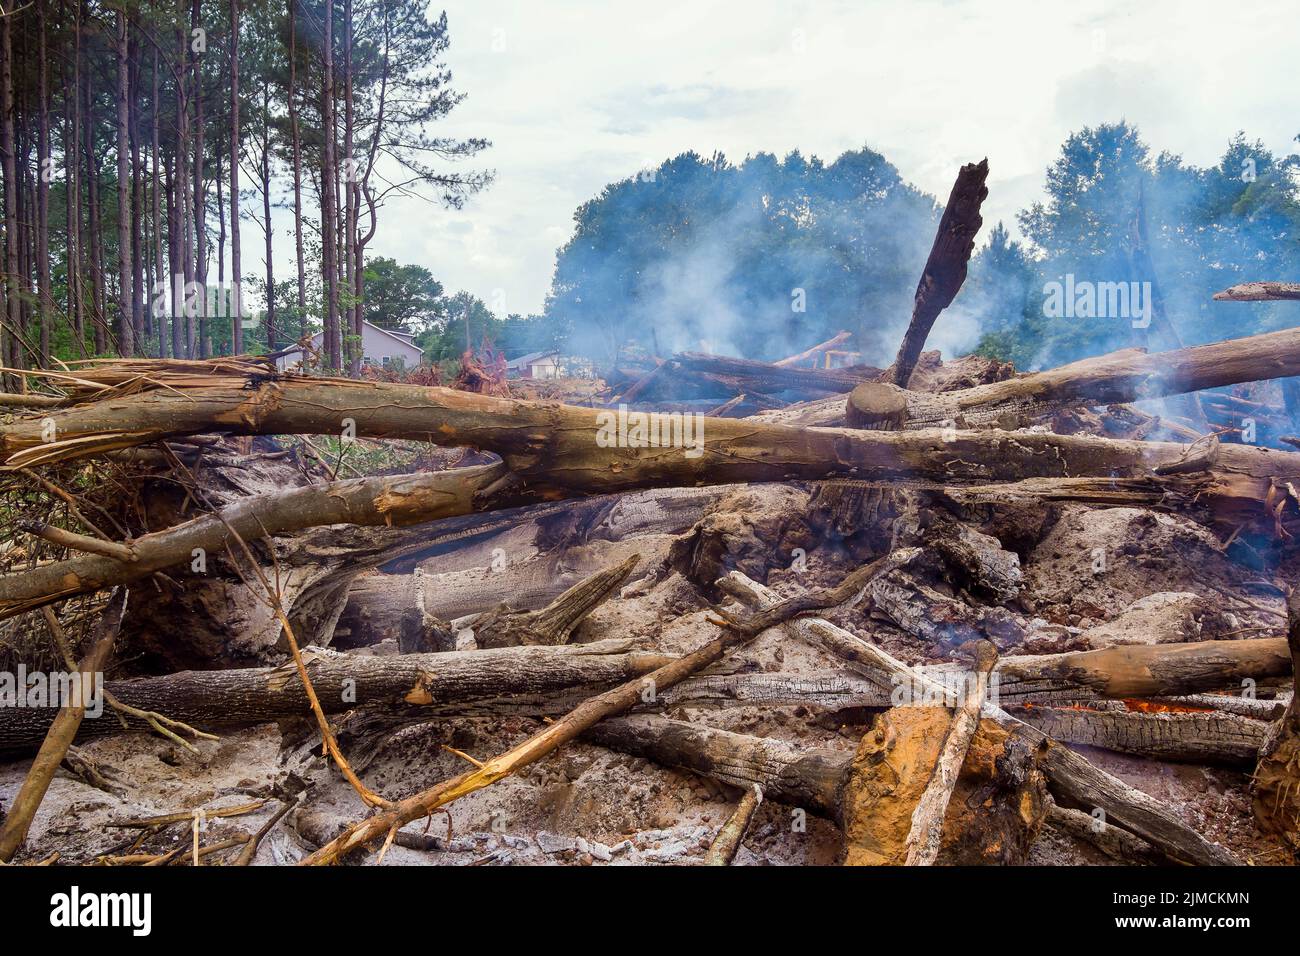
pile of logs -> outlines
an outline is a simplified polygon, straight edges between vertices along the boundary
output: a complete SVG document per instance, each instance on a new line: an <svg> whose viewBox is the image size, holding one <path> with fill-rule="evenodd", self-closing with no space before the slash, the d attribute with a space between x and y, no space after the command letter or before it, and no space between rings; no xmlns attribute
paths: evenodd
<svg viewBox="0 0 1300 956"><path fill-rule="evenodd" d="M611 433L609 411L474 391L283 374L262 360L92 362L44 376L41 402L14 402L0 429L0 463L66 505L62 520L16 523L0 588L0 621L49 633L66 665L97 673L130 659L104 688L118 719L84 720L80 708L0 708L0 753L35 760L0 829L0 860L18 857L52 778L82 742L124 733L165 733L185 744L226 728L313 716L331 766L356 794L351 825L326 830L304 862L333 863L421 843L413 825L568 746L610 748L734 787L736 807L704 861L734 860L753 821L775 804L803 809L839 827L845 864L1022 863L1048 829L1123 862L1238 863L1242 855L1199 831L1183 813L1104 769L1097 752L1247 771L1258 832L1290 852L1300 851L1300 727L1293 690L1300 658L1300 598L1288 597L1300 503L1300 454L1142 410L1141 403L1194 393L1242 413L1255 401L1206 391L1300 375L1300 329L1157 353L1129 349L1027 376L982 360L943 364L922 349L930 329L959 290L979 223L987 163L963 167L923 273L909 330L890 369L801 367L847 339L846 334L775 365L686 353L665 361L616 396L624 404L664 400L663 418ZM400 729L471 716L534 728L498 755L399 800L374 790L348 760ZM477 453L441 470L344 478L300 467L289 436L418 441ZM98 460L141 466L146 515L116 535L48 474ZM1128 538L1099 540L1076 560L1091 569L1064 594L1050 575L1072 566L1058 543L1121 526ZM730 395L721 415L700 418L697 446L673 441L671 414ZM96 608L97 629L76 660L65 630L71 600ZM707 717L745 711L767 732L746 734ZM1197 569L1176 593L1156 582L1180 561ZM1291 296L1278 283L1224 295L1227 299ZM265 830L237 845L250 860ZM1288 408L1263 410L1291 430ZM247 436L276 436L253 451Z"/></svg>

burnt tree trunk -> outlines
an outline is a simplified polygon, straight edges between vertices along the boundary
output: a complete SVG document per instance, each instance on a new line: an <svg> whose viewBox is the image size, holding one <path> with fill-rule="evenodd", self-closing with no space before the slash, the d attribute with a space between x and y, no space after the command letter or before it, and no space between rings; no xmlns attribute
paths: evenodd
<svg viewBox="0 0 1300 956"><path fill-rule="evenodd" d="M913 314L892 368L893 384L903 387L907 386L936 318L953 300L965 280L968 263L982 219L979 208L989 193L985 184L989 169L986 159L977 164L967 164L961 168L938 227L937 234L915 294Z"/></svg>

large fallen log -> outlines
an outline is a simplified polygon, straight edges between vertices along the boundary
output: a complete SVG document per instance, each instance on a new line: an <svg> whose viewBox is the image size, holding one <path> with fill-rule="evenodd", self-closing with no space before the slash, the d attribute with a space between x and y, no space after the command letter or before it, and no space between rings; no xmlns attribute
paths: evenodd
<svg viewBox="0 0 1300 956"><path fill-rule="evenodd" d="M650 759L667 766L691 770L743 789L761 786L765 799L795 806L824 817L838 820L842 787L852 759L852 752L793 745L779 740L734 733L652 715L639 715L607 719L584 732L583 740Z"/></svg>
<svg viewBox="0 0 1300 956"><path fill-rule="evenodd" d="M642 416L633 420L620 413L543 402L515 401L450 390L384 383L280 377L263 380L249 376L242 387L162 387L125 397L88 402L38 418L23 417L0 427L0 451L9 465L74 458L174 435L219 430L242 434L336 433L354 427L358 435L415 438L458 447L467 446L494 452L504 457L524 498L614 492L643 487L846 477L883 480L928 480L958 484L1040 477L1151 477L1155 468L1187 457L1185 446L1032 432L960 431L894 433L852 432L764 425L750 420ZM1256 511L1276 477L1300 474L1300 455L1228 444L1204 474L1207 487L1195 489L1211 504L1226 503Z"/></svg>
<svg viewBox="0 0 1300 956"><path fill-rule="evenodd" d="M804 351L772 363L780 367L798 366L801 362L806 361L838 347L853 337L851 332L842 330L830 339L816 345Z"/></svg>
<svg viewBox="0 0 1300 956"><path fill-rule="evenodd" d="M786 410L758 413L755 420L779 424L825 427L887 427L909 429L940 427L1017 427L1072 406L1115 405L1300 374L1300 328L1296 328L1155 353L1133 347L1001 381L944 392L930 392L902 389L884 382L862 389L846 401L837 397L822 399ZM884 425L863 423L863 417L888 423ZM853 402L861 405L854 419Z"/></svg>
<svg viewBox="0 0 1300 956"><path fill-rule="evenodd" d="M1014 708L1015 715L1057 740L1169 761L1254 768L1268 731L1268 723L1227 713L1209 712L1193 713L1159 712L1152 713L1049 707Z"/></svg>
<svg viewBox="0 0 1300 956"><path fill-rule="evenodd" d="M336 714L357 707L378 706L402 714L402 719L430 719L441 714L517 698L534 701L537 696L580 688L587 693L648 673L671 659L662 655L635 650L629 640L608 640L589 644L404 655L384 657L316 651L306 652L309 676L324 711ZM166 676L105 682L105 690L127 705L201 727L238 726L309 714L307 693L292 664L280 667L178 672ZM0 752L27 752L43 739L58 711L47 708L0 708ZM81 721L77 740L128 732L148 732L148 724L129 718L126 728L108 711L99 719Z"/></svg>
<svg viewBox="0 0 1300 956"><path fill-rule="evenodd" d="M644 561L632 575L633 580L665 559L674 536L663 534L613 542L601 541L494 567L489 559L481 566L458 571L432 574L418 570L411 574L371 574L358 577L349 589L347 603L340 617L332 647L367 647L401 632L418 612L447 621L483 612L505 602L516 611L538 610L594 572L638 554Z"/></svg>
<svg viewBox="0 0 1300 956"><path fill-rule="evenodd" d="M1166 644L1117 646L1090 651L1002 659L996 670L999 698L1012 703L1038 694L1049 695L1067 686L1095 698L1125 699L1174 696L1216 690L1240 690L1244 682L1283 678L1292 674L1292 662L1285 638L1259 638Z"/></svg>
<svg viewBox="0 0 1300 956"><path fill-rule="evenodd" d="M1109 405L1177 395L1239 383L1300 375L1300 327L1162 352L1127 349L1048 370L958 391L939 393L906 391L882 383L857 390L849 399L850 407L857 400L882 418L888 417L900 428L1018 426L1071 405Z"/></svg>
<svg viewBox="0 0 1300 956"><path fill-rule="evenodd" d="M1260 281L1235 285L1214 294L1212 299L1220 301L1259 301L1300 300L1300 283Z"/></svg>
<svg viewBox="0 0 1300 956"><path fill-rule="evenodd" d="M978 231L982 224L980 206L989 193L985 184L989 169L987 159L977 164L966 164L961 167L940 221L934 242L915 293L913 313L893 366L893 383L900 386L907 386L936 318L953 300L964 281Z"/></svg>
<svg viewBox="0 0 1300 956"><path fill-rule="evenodd" d="M842 393L850 391L857 385L877 378L881 373L879 369L862 366L842 369L810 369L702 353L687 352L675 355L668 363L667 375L669 379L700 375L711 376L738 391L772 392L795 391L818 393Z"/></svg>

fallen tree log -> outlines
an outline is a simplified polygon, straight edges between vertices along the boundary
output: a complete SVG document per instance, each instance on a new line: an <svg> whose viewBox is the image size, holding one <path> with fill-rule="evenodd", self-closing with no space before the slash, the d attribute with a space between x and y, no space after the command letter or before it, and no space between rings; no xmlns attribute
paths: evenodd
<svg viewBox="0 0 1300 956"><path fill-rule="evenodd" d="M1161 352L1131 348L996 382L942 392L907 390L887 383L859 386L847 401L834 396L784 410L759 413L754 420L795 426L921 429L948 426L957 428L994 427L1019 427L1071 406L1119 405L1237 384L1300 375L1300 327Z"/></svg>
<svg viewBox="0 0 1300 956"><path fill-rule="evenodd" d="M607 719L583 733L584 740L619 751L645 757L663 765L695 771L739 788L761 787L766 800L785 803L831 819L838 819L844 778L852 760L852 752L793 745L783 741L723 731L701 725L650 715L638 715Z"/></svg>
<svg viewBox="0 0 1300 956"><path fill-rule="evenodd" d="M1212 298L1218 301L1261 301L1300 300L1300 283L1260 281L1235 285L1214 294Z"/></svg>
<svg viewBox="0 0 1300 956"><path fill-rule="evenodd" d="M512 563L498 570L489 562L477 568L436 574L420 571L410 574L370 574L359 577L352 583L332 646L345 647L369 646L396 634L419 612L446 621L484 612L504 602L516 611L538 610L596 571L637 554L644 561L632 575L632 581L665 559L674 536L664 534L613 542L602 541Z"/></svg>
<svg viewBox="0 0 1300 956"><path fill-rule="evenodd" d="M640 560L636 554L617 565L603 569L570 587L545 607L531 611L517 611L505 603L466 622L480 648L496 648L525 645L562 645L567 643L573 631L591 611L609 598L626 580Z"/></svg>
<svg viewBox="0 0 1300 956"><path fill-rule="evenodd" d="M1254 768L1268 731L1268 724L1250 718L1224 713L1149 713L1036 706L1012 709L1016 716L1057 740L1162 760Z"/></svg>
<svg viewBox="0 0 1300 956"><path fill-rule="evenodd" d="M1292 660L1284 638L1257 638L1170 644L1116 646L1090 651L1002 659L996 671L1000 699L1011 701L1037 693L1049 693L1067 686L1085 691L1093 697L1117 699L1178 696L1216 690L1239 690L1245 681L1284 678L1292 674Z"/></svg>
<svg viewBox="0 0 1300 956"><path fill-rule="evenodd" d="M338 433L352 426L358 435L413 438L456 447L474 447L500 454L531 498L624 491L636 488L837 477L886 480L931 480L958 484L1041 477L1150 477L1155 467L1185 458L1185 446L1032 432L962 431L891 433L827 430L764 425L751 420L700 418L689 436L678 421L678 433L665 439L663 419L621 421L617 413L552 403L509 400L451 390L384 383L283 377L257 378L251 373L236 386L160 387L127 396L84 403L37 418L24 417L0 427L0 451L10 466L80 457L175 435L220 430L238 434ZM1215 501L1262 501L1274 477L1300 474L1300 456L1293 453L1228 445L1205 476L1209 487L1201 490Z"/></svg>
<svg viewBox="0 0 1300 956"><path fill-rule="evenodd" d="M662 655L634 650L630 641L608 640L590 644L388 656L347 655L321 651L307 652L309 675L323 709L330 714L370 705L411 712L412 718L425 719L475 702L485 704L518 697L525 699L575 688L598 689L648 673L671 659ZM292 664L279 667L180 672L160 677L106 682L105 689L120 701L140 710L167 714L170 718L202 727L242 725L309 715L307 694ZM39 744L57 713L49 708L0 708L0 752L24 752ZM82 721L76 740L128 732L148 732L146 723L129 718L127 728L108 712L100 719Z"/></svg>
<svg viewBox="0 0 1300 956"><path fill-rule="evenodd" d="M779 367L797 366L801 362L810 359L827 351L836 349L854 336L851 332L842 330L830 339L799 353L777 361L773 364Z"/></svg>
<svg viewBox="0 0 1300 956"><path fill-rule="evenodd" d="M0 714L33 710L50 719L40 738L40 748L20 788L0 825L0 864L8 864L25 841L32 822L46 794L51 781L63 760L84 721L87 704L93 704L98 690L94 684L110 661L126 604L126 594L122 590L106 607L96 628L89 651L78 664L76 681L71 687L71 698L55 711L50 707L2 707Z"/></svg>
<svg viewBox="0 0 1300 956"><path fill-rule="evenodd" d="M702 353L687 352L675 355L669 362L668 378L708 375L723 381L737 391L773 392L794 391L821 393L845 393L864 382L874 380L882 373L879 369L864 366L844 369L810 369Z"/></svg>
<svg viewBox="0 0 1300 956"><path fill-rule="evenodd" d="M892 427L922 429L947 425L957 428L990 427L1017 427L1071 405L1110 405L1178 395L1241 383L1300 375L1300 327L1152 354L1140 349L1127 349L1035 373L953 392L931 393L908 391L882 383L857 387L848 400L849 424L853 427L878 427L871 424L853 424L875 418L892 422Z"/></svg>

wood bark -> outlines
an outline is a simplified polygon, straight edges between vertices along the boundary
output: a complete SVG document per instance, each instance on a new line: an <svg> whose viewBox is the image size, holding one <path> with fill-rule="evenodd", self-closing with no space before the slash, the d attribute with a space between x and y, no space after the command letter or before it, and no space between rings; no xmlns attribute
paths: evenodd
<svg viewBox="0 0 1300 956"><path fill-rule="evenodd" d="M1241 383L1300 375L1300 327L1152 354L1140 349L1126 349L1032 374L952 392L930 393L908 391L885 385L861 386L850 397L847 411L851 427L895 427L919 429L947 426L958 428L989 427L1015 428L1069 406L1118 404L1176 395ZM835 421L827 415L817 421Z"/></svg>
<svg viewBox="0 0 1300 956"><path fill-rule="evenodd" d="M755 784L744 793L732 814L720 829L705 857L704 864L714 866L729 866L733 862L753 818L762 800L762 789Z"/></svg>
<svg viewBox="0 0 1300 956"><path fill-rule="evenodd" d="M1300 300L1300 283L1264 281L1244 283L1232 286L1213 295L1213 300L1224 301L1261 301Z"/></svg>
<svg viewBox="0 0 1300 956"><path fill-rule="evenodd" d="M305 338L307 331L306 304L306 277L302 225L302 177L301 134L297 100L297 31L296 14L297 0L287 0L288 11L289 51L289 81L287 95L291 132L291 158L293 182L295 222L294 226L297 286L297 307L298 339Z"/></svg>
<svg viewBox="0 0 1300 956"><path fill-rule="evenodd" d="M131 232L133 217L130 174L129 123L130 86L129 79L130 63L127 22L125 13L119 9L116 14L117 97L117 231L119 271L118 304L118 350L124 357L135 354L134 325L134 271L132 263Z"/></svg>
<svg viewBox="0 0 1300 956"><path fill-rule="evenodd" d="M913 313L892 368L893 384L903 387L907 386L936 318L953 300L964 281L978 231L982 224L980 208L988 193L985 183L989 170L987 159L977 164L967 164L961 168L940 221L934 242L915 294Z"/></svg>
<svg viewBox="0 0 1300 956"><path fill-rule="evenodd" d="M6 0L0 7L0 153L2 157L4 178L5 257L6 325L0 338L0 348L6 365L12 368L24 368L21 344L16 332L21 326L19 247L16 144L14 120L13 67L13 0Z"/></svg>
<svg viewBox="0 0 1300 956"><path fill-rule="evenodd" d="M323 136L323 164L321 172L321 223L323 270L326 293L326 310L324 328L324 344L328 368L337 371L343 370L342 347L339 310L337 214L337 159L335 153L333 38L334 0L325 0L323 20L323 45L322 49L323 81L321 101Z"/></svg>
<svg viewBox="0 0 1300 956"><path fill-rule="evenodd" d="M242 274L240 232L240 213L239 176L241 152L241 136L239 90L239 39L240 21L239 0L230 0L229 10L231 37L230 84L230 188L231 222L230 233L232 270L231 275L236 306L231 319L232 351L237 355L244 351L242 320L243 311L242 296ZM273 294L273 289L268 286L267 293L269 299ZM267 224L268 236L270 232L269 218Z"/></svg>
<svg viewBox="0 0 1300 956"><path fill-rule="evenodd" d="M989 676L997 660L997 647L984 640L977 648L974 674L975 686L968 689L952 718L939 755L925 789L918 801L912 815L911 828L906 840L906 865L931 866L938 856L945 815L968 751L978 729L981 711L987 694Z"/></svg>
<svg viewBox="0 0 1300 956"><path fill-rule="evenodd" d="M110 660L125 606L125 595L121 592L109 604L96 629L90 649L78 666L83 681L75 700L68 701L55 712L48 708L26 708L8 707L0 709L0 721L11 715L35 715L45 728L30 742L41 741L39 750L0 830L0 863L9 863L26 838L27 832L53 777L83 723L89 690L84 684L100 675Z"/></svg>
<svg viewBox="0 0 1300 956"><path fill-rule="evenodd" d="M670 658L636 650L629 640L606 640L590 644L388 656L348 655L319 650L306 650L309 678L326 713L340 713L357 708L374 708L403 721L417 721L473 710L475 705L508 711L512 700L524 701L535 712L537 698L566 692L590 694L654 670ZM296 716L311 717L306 692L292 663L277 667L175 672L164 676L105 682L105 690L124 704L203 728L220 728L273 721ZM39 745L57 713L49 708L4 708L0 710L0 752L24 753ZM148 724L130 717L126 727L107 709L101 718L81 723L78 741L128 732L149 732Z"/></svg>
<svg viewBox="0 0 1300 956"><path fill-rule="evenodd" d="M852 333L847 331L840 331L835 336L804 351L780 360L772 364L781 367L797 366L802 362L806 361L836 348L852 338Z"/></svg>
<svg viewBox="0 0 1300 956"><path fill-rule="evenodd" d="M1168 761L1226 765L1253 768L1267 734L1268 724L1258 720L1226 713L1143 713L1124 710L1102 710L1043 707L1015 708L1016 716L1057 740Z"/></svg>

